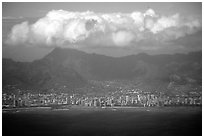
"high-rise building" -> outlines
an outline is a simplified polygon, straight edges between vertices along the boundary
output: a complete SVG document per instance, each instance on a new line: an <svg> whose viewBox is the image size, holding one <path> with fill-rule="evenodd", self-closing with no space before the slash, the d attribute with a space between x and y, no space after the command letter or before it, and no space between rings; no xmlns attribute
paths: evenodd
<svg viewBox="0 0 204 138"><path fill-rule="evenodd" d="M16 98L14 93L13 98L13 107L16 107Z"/></svg>

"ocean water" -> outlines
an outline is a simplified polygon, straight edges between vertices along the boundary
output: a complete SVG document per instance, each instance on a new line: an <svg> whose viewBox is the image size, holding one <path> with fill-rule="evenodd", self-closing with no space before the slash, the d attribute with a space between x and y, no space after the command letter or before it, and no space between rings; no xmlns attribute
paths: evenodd
<svg viewBox="0 0 204 138"><path fill-rule="evenodd" d="M114 109L102 109L94 108L96 109L71 108L68 110L54 110L46 109L24 110L20 110L13 112L9 111L9 112L2 113L2 135L5 136L72 136L198 136L202 135L202 111L201 107L161 107L159 108L144 108Z"/></svg>

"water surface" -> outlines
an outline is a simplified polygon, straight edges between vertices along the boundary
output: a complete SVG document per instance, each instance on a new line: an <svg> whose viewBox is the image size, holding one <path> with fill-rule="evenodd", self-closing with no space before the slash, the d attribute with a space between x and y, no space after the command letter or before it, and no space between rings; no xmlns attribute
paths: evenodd
<svg viewBox="0 0 204 138"><path fill-rule="evenodd" d="M86 135L99 136L105 135L114 136L158 136L156 135L165 136L183 136L198 135L202 135L202 111L201 107L167 107L163 108L162 107L158 108L133 108L123 109L119 108L117 109L82 108L72 108L65 110L56 109L58 110L43 109L21 110L14 111L4 112L2 116L2 125L3 135L16 135L39 136L43 135L54 136L82 136Z"/></svg>

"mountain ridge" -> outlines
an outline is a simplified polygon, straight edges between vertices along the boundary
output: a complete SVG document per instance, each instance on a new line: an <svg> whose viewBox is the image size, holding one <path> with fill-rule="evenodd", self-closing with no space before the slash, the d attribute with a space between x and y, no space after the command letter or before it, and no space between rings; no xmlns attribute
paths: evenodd
<svg viewBox="0 0 204 138"><path fill-rule="evenodd" d="M202 51L187 53L189 54L179 54L169 55L165 54L159 55L150 55L143 53L135 55L131 55L122 57L111 57L103 55L93 54L89 54L85 52L74 49L56 48L43 58L32 62L17 62L7 59L3 59L3 67L2 71L3 77L3 86L9 85L12 81L14 83L18 82L21 87L26 85L26 88L30 88L34 86L34 88L52 89L56 84L56 87L77 88L83 87L87 85L89 80L103 81L124 80L139 82L141 82L141 88L146 87L155 87L159 89L161 86L165 90L169 90L174 91L175 87L182 87L182 89L186 89L186 87L192 87L185 91L189 91L200 86L202 82Z"/></svg>

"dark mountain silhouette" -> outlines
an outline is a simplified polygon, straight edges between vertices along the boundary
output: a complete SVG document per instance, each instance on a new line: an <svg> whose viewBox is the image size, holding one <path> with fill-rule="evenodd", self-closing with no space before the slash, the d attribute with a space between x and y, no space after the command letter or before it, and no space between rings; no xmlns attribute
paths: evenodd
<svg viewBox="0 0 204 138"><path fill-rule="evenodd" d="M37 60L31 63L15 62L9 59L3 59L3 63L2 64L3 68L2 70L3 82L3 86L8 85L16 85L20 87L20 88L45 89L49 89L57 87L66 87L71 88L80 87L86 84L86 80L80 76L77 72L70 68L65 67L59 64L57 65L51 63L51 62L44 60Z"/></svg>
<svg viewBox="0 0 204 138"><path fill-rule="evenodd" d="M88 84L89 79L90 80L104 81L109 80L125 80L140 83L139 88L146 90L164 90L180 92L183 91L189 91L199 87L201 87L202 79L202 52L192 52L188 54L160 55L148 55L144 53L122 57L116 58L102 55L94 54L88 54L84 52L74 49L62 48L55 48L52 52L47 55L42 59L31 62L32 63L15 62L9 59L3 59L3 67L2 71L3 75L3 86L10 84L17 84L22 87L42 88L65 87L69 88L82 87Z"/></svg>

